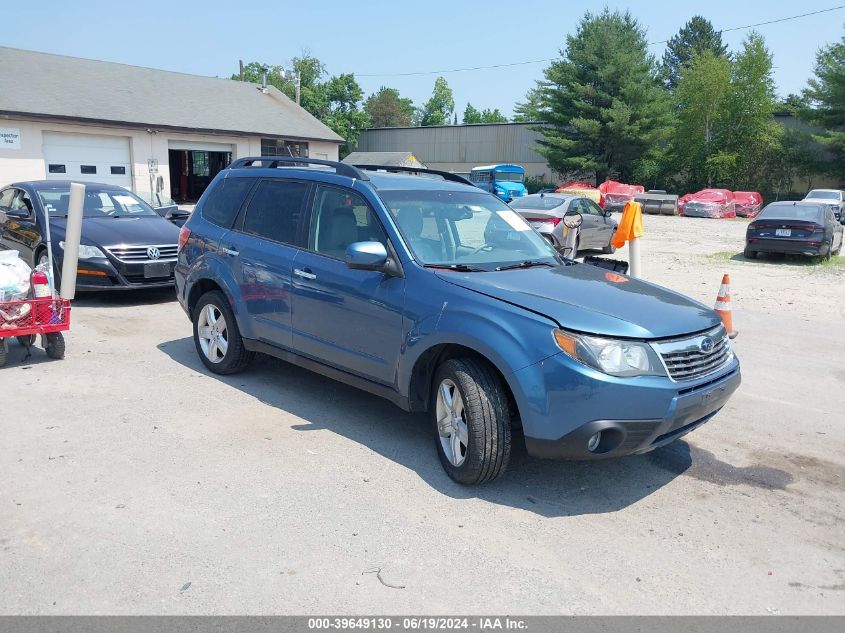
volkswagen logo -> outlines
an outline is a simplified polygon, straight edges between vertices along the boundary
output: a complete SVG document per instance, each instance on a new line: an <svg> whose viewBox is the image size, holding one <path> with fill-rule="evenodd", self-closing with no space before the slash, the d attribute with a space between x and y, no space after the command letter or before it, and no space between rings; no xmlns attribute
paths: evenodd
<svg viewBox="0 0 845 633"><path fill-rule="evenodd" d="M715 345L713 341L710 337L706 337L700 342L700 347L701 351L706 353L711 351Z"/></svg>
<svg viewBox="0 0 845 633"><path fill-rule="evenodd" d="M156 260L160 258L161 254L159 248L152 246L147 249L147 255L150 260Z"/></svg>

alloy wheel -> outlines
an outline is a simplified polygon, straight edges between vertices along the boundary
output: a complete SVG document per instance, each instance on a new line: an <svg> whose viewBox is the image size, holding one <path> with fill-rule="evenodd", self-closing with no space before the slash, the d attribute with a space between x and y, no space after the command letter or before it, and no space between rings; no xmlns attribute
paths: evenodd
<svg viewBox="0 0 845 633"><path fill-rule="evenodd" d="M206 304L198 316L197 333L201 349L208 360L217 364L225 359L228 348L229 340L226 320L220 308L212 304Z"/></svg>
<svg viewBox="0 0 845 633"><path fill-rule="evenodd" d="M463 399L456 384L451 379L444 379L437 390L436 410L437 428L442 449L449 462L455 467L459 467L464 463L467 454L468 430Z"/></svg>

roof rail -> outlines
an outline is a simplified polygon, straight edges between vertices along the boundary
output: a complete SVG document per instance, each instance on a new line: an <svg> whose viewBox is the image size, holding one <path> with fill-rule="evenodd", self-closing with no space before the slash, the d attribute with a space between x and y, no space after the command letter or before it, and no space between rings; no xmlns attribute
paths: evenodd
<svg viewBox="0 0 845 633"><path fill-rule="evenodd" d="M285 156L260 156L256 157L245 157L237 159L230 164L227 168L258 167L272 168L283 167L297 167L303 164L310 165L321 165L334 168L337 174L351 178L361 180L370 180L367 176L354 166L341 162L319 159Z"/></svg>
<svg viewBox="0 0 845 633"><path fill-rule="evenodd" d="M375 165L365 164L357 164L353 166L361 170L374 171L380 170L390 172L416 173L429 174L439 176L445 180L474 186L472 182L461 176L450 172L425 168L402 166Z"/></svg>

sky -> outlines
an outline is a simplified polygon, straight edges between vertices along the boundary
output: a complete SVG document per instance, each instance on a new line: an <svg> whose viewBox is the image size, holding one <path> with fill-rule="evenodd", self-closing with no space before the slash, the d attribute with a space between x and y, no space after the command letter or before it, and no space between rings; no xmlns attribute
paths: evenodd
<svg viewBox="0 0 845 633"><path fill-rule="evenodd" d="M419 106L430 96L437 72L401 77L401 73L437 71L556 58L585 11L601 11L600 2L515 0L401 2L397 0L240 2L209 0L123 2L94 0L0 0L0 45L223 78L237 72L239 60L288 65L291 58L306 51L323 61L330 74L353 72L367 96L383 85L394 87ZM838 6L836 0L706 1L607 2L609 9L629 10L647 30L649 42L662 42L672 36L696 13L708 18L717 29L733 28ZM811 74L818 47L840 40L845 33L845 6L836 11L758 27L773 55L778 93L783 96L802 90ZM467 101L479 109L494 108L509 116L549 63L543 62L499 68L442 74L453 89L459 120ZM730 50L738 50L748 30L738 30L723 34ZM666 44L656 43L649 50L660 59Z"/></svg>

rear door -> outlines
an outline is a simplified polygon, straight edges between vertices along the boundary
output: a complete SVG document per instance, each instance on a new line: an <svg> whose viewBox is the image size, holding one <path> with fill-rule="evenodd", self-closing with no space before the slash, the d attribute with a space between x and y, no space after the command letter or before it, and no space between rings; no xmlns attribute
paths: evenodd
<svg viewBox="0 0 845 633"><path fill-rule="evenodd" d="M395 372L402 341L402 316L404 304L405 279L386 275L380 272L349 269L344 260L347 245L361 241L380 241L390 250L385 232L375 212L361 195L349 189L320 184L316 186L309 222L307 249L298 254L293 270L293 347L296 352L351 373L388 385L395 385Z"/></svg>
<svg viewBox="0 0 845 633"><path fill-rule="evenodd" d="M259 340L284 349L291 349L291 274L294 260L302 243L302 216L312 188L310 182L272 178L260 180L242 211L233 231L226 236L221 244L231 261L231 267L244 304L252 335Z"/></svg>

